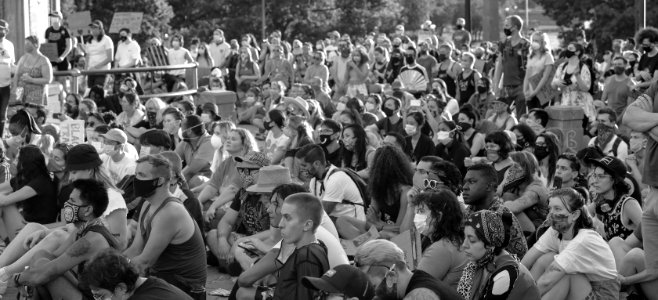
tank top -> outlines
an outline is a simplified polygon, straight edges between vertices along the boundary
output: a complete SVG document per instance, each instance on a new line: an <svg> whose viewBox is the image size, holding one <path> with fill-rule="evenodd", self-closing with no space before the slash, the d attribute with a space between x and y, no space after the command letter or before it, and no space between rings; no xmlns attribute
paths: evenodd
<svg viewBox="0 0 658 300"><path fill-rule="evenodd" d="M600 219L604 226L604 230L606 234L606 239L609 240L617 236L623 239L625 239L633 233L633 230L627 228L623 225L621 213L625 204L628 200L634 198L627 196L623 196L616 203L611 211L601 213L597 206L597 215ZM604 206L611 202L606 201L603 205Z"/></svg>
<svg viewBox="0 0 658 300"><path fill-rule="evenodd" d="M108 243L110 247L119 250L119 242L115 237L103 224L99 222L100 223L94 223L87 226L82 231L78 233L76 237L76 241L83 237L89 232L94 232L99 234L105 238ZM77 272L79 276L84 270L85 262L83 262L78 265Z"/></svg>
<svg viewBox="0 0 658 300"><path fill-rule="evenodd" d="M447 69L443 69L440 67L438 71L437 77L443 80L446 84L447 89L447 93L452 97L456 97L456 93L457 87L455 80L448 74L448 71L452 69L454 65L455 62L451 62L448 68Z"/></svg>
<svg viewBox="0 0 658 300"><path fill-rule="evenodd" d="M178 284L167 281L177 286L182 285L189 288L187 289L181 288L185 291L191 288L199 285L204 286L206 279L206 256L205 247L201 233L196 222L192 219L195 228L194 233L188 240L183 243L177 245L169 244L160 255L156 262L151 268L151 275L166 279L174 277ZM177 202L182 204L182 201L174 197L168 197L156 210L148 221L144 220L151 203L146 202L142 210L145 216L140 219L140 226L144 242L148 241L151 230L151 222L160 211L170 202Z"/></svg>
<svg viewBox="0 0 658 300"><path fill-rule="evenodd" d="M408 295L412 291L416 289L423 288L427 289L433 292L437 295L439 299L443 299L456 300L461 298L454 289L449 286L441 281L438 280L428 273L424 271L418 269L412 272L413 274L409 282L406 290L404 295Z"/></svg>
<svg viewBox="0 0 658 300"><path fill-rule="evenodd" d="M460 73L458 82L459 84L459 89L461 100L460 106L463 104L468 102L471 97L475 92L476 88L475 78L474 74L478 71L472 70L470 74L464 79L464 72Z"/></svg>
<svg viewBox="0 0 658 300"><path fill-rule="evenodd" d="M466 141L466 145L469 149L472 147L474 138L479 132L477 130L473 132L473 133ZM482 156L486 156L485 149L481 149L475 156L481 157Z"/></svg>

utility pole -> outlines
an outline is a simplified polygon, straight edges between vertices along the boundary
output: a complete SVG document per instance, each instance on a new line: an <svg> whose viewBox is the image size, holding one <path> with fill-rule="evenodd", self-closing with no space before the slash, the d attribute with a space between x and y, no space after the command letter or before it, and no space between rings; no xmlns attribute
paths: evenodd
<svg viewBox="0 0 658 300"><path fill-rule="evenodd" d="M466 22L465 29L466 30L470 32L471 32L472 27L471 20L471 0L465 0L465 14L464 18Z"/></svg>
<svg viewBox="0 0 658 300"><path fill-rule="evenodd" d="M262 39L265 40L266 38L266 28L265 9L265 0L261 0L261 10L262 26L262 30L261 35L262 33Z"/></svg>

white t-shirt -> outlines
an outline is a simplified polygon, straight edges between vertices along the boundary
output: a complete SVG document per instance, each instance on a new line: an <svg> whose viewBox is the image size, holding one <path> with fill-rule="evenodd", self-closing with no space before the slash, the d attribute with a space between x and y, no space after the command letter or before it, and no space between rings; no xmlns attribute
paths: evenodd
<svg viewBox="0 0 658 300"><path fill-rule="evenodd" d="M620 159L624 163L628 155L628 145L625 141L621 140L618 145L616 151L616 157ZM619 139L619 136L615 135L605 146L602 150L604 155L615 156L613 151L613 147L617 139ZM591 139L588 144L588 147L594 147L597 139L597 137L595 137Z"/></svg>
<svg viewBox="0 0 658 300"><path fill-rule="evenodd" d="M132 40L128 44L121 42L118 43L116 52L115 56L115 60L120 68L130 67L134 67L132 64L137 60L141 59L141 49L139 45L136 41Z"/></svg>
<svg viewBox="0 0 658 300"><path fill-rule="evenodd" d="M85 43L85 50L87 53L87 67L95 66L104 60L108 59L107 50L112 50L109 52L114 53L114 45L112 41L108 35L104 35L99 43L94 37L90 43ZM103 70L108 70L111 68L111 64L109 62L98 69Z"/></svg>
<svg viewBox="0 0 658 300"><path fill-rule="evenodd" d="M275 138L273 132L269 131L266 138L266 149L265 153L270 160L272 159L275 152L279 150L286 150L288 147L290 142L290 138L284 134L282 134L277 138Z"/></svg>
<svg viewBox="0 0 658 300"><path fill-rule="evenodd" d="M349 264L349 261L345 251L339 240L322 226L319 226L315 235L318 240L323 242L327 248L327 257L331 269L338 265ZM294 244L286 244L281 249L282 241L280 241L272 248L281 250L277 258L283 265L294 251Z"/></svg>
<svg viewBox="0 0 658 300"><path fill-rule="evenodd" d="M364 206L360 205L342 204L343 199L353 203L362 204L364 203L359 192L358 188L352 179L344 172L336 170L335 166L331 165L329 170L326 175L331 175L324 178L322 182L318 182L317 178L312 178L310 182L310 192L323 201L330 202L336 202L337 204L332 212L326 212L331 216L335 217L346 216L355 217L360 220L366 221Z"/></svg>
<svg viewBox="0 0 658 300"><path fill-rule="evenodd" d="M116 163L110 156L104 154L100 156L103 162L103 166L107 169L112 180L114 184L116 184L127 175L135 175L136 161L130 158L128 155L124 155L123 159Z"/></svg>
<svg viewBox="0 0 658 300"><path fill-rule="evenodd" d="M218 66L221 67L224 63L230 52L230 46L228 43L224 42L218 45L214 42L211 42L208 46L208 51L214 62L214 66Z"/></svg>
<svg viewBox="0 0 658 300"><path fill-rule="evenodd" d="M15 63L15 51L13 43L5 38L0 43L0 87L5 87L11 85L11 73Z"/></svg>
<svg viewBox="0 0 658 300"><path fill-rule="evenodd" d="M531 77L535 76L539 73L543 72L544 68L555 63L553 56L550 52L548 52L542 55L536 55L533 57L529 57L527 64L527 68L528 76ZM534 89L535 88L531 83L531 87Z"/></svg>
<svg viewBox="0 0 658 300"><path fill-rule="evenodd" d="M124 199L121 193L114 189L110 188L107 190L108 196L108 201L109 199L108 205L105 211L102 215L102 217L106 217L116 210L121 209L126 209L127 211L127 207Z"/></svg>
<svg viewBox="0 0 658 300"><path fill-rule="evenodd" d="M186 61L186 55L190 52L186 49L181 47L177 50L173 48L168 49L168 53L169 63L171 65L179 65L184 64L188 61ZM185 71L186 70L183 69L179 70L173 70L169 71L170 74L175 75L179 75L183 76L185 75Z"/></svg>
<svg viewBox="0 0 658 300"><path fill-rule="evenodd" d="M612 251L605 241L596 231L588 229L581 229L575 237L568 241L563 241L558 238L558 232L551 227L543 234L534 246L538 250L543 253L552 252L559 253L555 257L555 262L568 274L583 274L587 276L590 281L599 281L613 279L617 278L617 274L615 260Z"/></svg>

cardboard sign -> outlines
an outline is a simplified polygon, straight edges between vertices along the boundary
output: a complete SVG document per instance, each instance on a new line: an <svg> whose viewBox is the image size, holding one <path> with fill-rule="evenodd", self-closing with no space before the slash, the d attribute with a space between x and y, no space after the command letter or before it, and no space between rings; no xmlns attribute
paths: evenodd
<svg viewBox="0 0 658 300"><path fill-rule="evenodd" d="M113 14L113 18L110 29L110 33L117 33L123 28L127 28L131 30L132 34L140 33L143 16L143 12L117 12Z"/></svg>
<svg viewBox="0 0 658 300"><path fill-rule="evenodd" d="M68 28L70 33L74 35L80 33L84 33L88 29L91 22L91 18L90 11L83 11L79 12L75 12L67 17Z"/></svg>
<svg viewBox="0 0 658 300"><path fill-rule="evenodd" d="M341 244L345 250L346 254L349 256L354 256L358 248L365 243L371 240L379 239L379 234L375 226L371 226L370 230L367 232L351 240L340 240Z"/></svg>
<svg viewBox="0 0 658 300"><path fill-rule="evenodd" d="M69 144L76 145L84 143L85 135L85 129L83 120L67 120L60 123L60 142Z"/></svg>
<svg viewBox="0 0 658 300"><path fill-rule="evenodd" d="M57 45L56 43L42 43L40 47L39 51L51 61L56 61L59 56L58 52Z"/></svg>
<svg viewBox="0 0 658 300"><path fill-rule="evenodd" d="M408 266L411 270L415 270L418 265L419 260L422 254L421 245L420 235L418 231L413 226L412 229L401 233L390 240L403 250L405 256L405 260Z"/></svg>

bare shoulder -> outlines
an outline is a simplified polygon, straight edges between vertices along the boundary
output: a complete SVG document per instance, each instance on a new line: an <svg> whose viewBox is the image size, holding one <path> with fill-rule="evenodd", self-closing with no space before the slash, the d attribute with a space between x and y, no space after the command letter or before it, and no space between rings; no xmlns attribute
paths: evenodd
<svg viewBox="0 0 658 300"><path fill-rule="evenodd" d="M437 295L432 291L426 288L418 288L413 290L404 297L404 300L440 300L439 296Z"/></svg>

